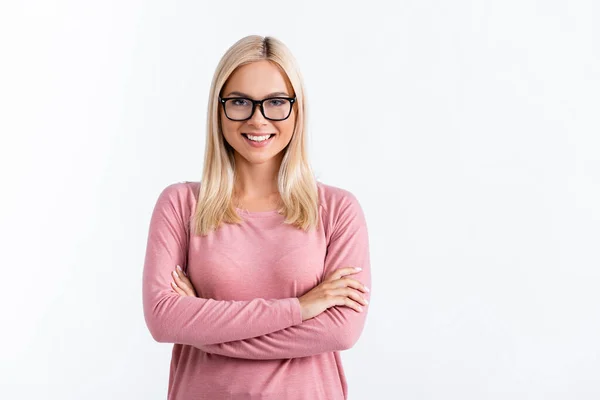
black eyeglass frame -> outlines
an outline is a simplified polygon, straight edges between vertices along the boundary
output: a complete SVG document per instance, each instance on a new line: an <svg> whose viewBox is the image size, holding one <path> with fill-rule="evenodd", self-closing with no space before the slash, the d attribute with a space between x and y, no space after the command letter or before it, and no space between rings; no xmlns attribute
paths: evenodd
<svg viewBox="0 0 600 400"><path fill-rule="evenodd" d="M265 119L272 121L282 121L287 119L291 114L292 109L294 104L296 100L296 96L292 97L286 97L278 96L266 98L262 100L254 100L249 98L241 97L233 97L221 98L219 95L219 101L223 106L224 112L226 116L229 120L236 121L246 121L252 118L256 110L256 105L259 105L261 113ZM252 111L249 117L244 119L235 119L231 118L227 115L227 111L224 103L228 100L232 100L234 99L247 100L252 102ZM287 116L283 118L279 119L274 119L270 118L265 115L263 106L263 102L274 99L284 99L290 101L290 108Z"/></svg>

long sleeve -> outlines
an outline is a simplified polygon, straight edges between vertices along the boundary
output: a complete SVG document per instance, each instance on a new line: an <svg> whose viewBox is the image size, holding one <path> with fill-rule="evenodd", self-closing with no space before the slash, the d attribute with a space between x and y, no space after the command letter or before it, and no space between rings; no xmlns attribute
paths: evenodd
<svg viewBox="0 0 600 400"><path fill-rule="evenodd" d="M144 318L151 335L157 342L185 344L200 347L218 343L240 340L263 335L302 323L302 317L298 298L268 299L257 298L249 301L232 301L208 299L180 295L171 289L172 272L178 264L182 266L186 265L189 240L189 219L191 212L189 204L193 195L184 183L175 183L165 188L159 196L151 216L143 272L142 293Z"/></svg>
<svg viewBox="0 0 600 400"><path fill-rule="evenodd" d="M358 312L348 306L334 306L315 317L307 320L298 325L291 326L268 334L242 340L199 346L205 352L236 358L257 359L276 359L304 357L326 352L331 352L349 349L356 343L363 330L367 316L368 306L363 306L363 312ZM336 217L332 224L331 233L324 264L324 272L321 281L334 270L349 266L361 267L362 271L348 276L356 279L371 289L371 274L367 226L363 211L356 197L350 191L346 194L334 208ZM371 291L362 294L369 300Z"/></svg>

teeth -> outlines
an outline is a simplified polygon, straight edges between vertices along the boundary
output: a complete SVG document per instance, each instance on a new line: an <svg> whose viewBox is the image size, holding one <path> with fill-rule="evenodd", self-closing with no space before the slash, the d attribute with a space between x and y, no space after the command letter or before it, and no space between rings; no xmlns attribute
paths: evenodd
<svg viewBox="0 0 600 400"><path fill-rule="evenodd" d="M262 141L269 139L270 135L259 136L245 135L251 140L259 142Z"/></svg>

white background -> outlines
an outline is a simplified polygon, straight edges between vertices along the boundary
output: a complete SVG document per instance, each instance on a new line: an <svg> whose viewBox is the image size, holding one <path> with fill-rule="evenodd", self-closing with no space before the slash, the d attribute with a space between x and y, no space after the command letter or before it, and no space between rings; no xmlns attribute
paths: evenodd
<svg viewBox="0 0 600 400"><path fill-rule="evenodd" d="M0 347L0 399L165 399L171 346L154 342L143 321L141 279L150 213L160 191L170 183L201 178L208 92L214 70L225 49L247 34L274 35L285 42L298 59L307 85L311 158L318 180L353 191L363 206L369 225L373 282L369 318L358 345L342 354L352 400L393 399L600 399L600 105L600 6L595 1L444 1L294 2L106 1L4 1L0 7L0 133L2 281Z"/></svg>

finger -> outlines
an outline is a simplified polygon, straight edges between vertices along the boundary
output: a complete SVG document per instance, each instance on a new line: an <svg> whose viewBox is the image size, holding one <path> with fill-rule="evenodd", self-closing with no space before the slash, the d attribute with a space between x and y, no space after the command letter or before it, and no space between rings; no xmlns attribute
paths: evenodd
<svg viewBox="0 0 600 400"><path fill-rule="evenodd" d="M181 283L181 279L179 274L177 270L173 270L172 272L172 276L176 283L179 284L180 281Z"/></svg>
<svg viewBox="0 0 600 400"><path fill-rule="evenodd" d="M347 289L348 293L347 296L366 307L368 304L368 299L364 296L358 291L354 289L348 288Z"/></svg>
<svg viewBox="0 0 600 400"><path fill-rule="evenodd" d="M174 270L172 274L176 284L183 292L183 294L188 295L188 296L193 295L192 291L190 287L186 282L187 278L184 277L182 280L182 277L177 273L178 272Z"/></svg>
<svg viewBox="0 0 600 400"><path fill-rule="evenodd" d="M175 282L171 281L171 285L174 291L178 293L180 295L185 295L185 293L179 288Z"/></svg>
<svg viewBox="0 0 600 400"><path fill-rule="evenodd" d="M337 296L335 299L335 305L342 306L346 306L353 309L358 312L362 312L363 310L361 304L350 298L345 296Z"/></svg>
<svg viewBox="0 0 600 400"><path fill-rule="evenodd" d="M172 273L174 278L178 281L175 282L179 282L181 281L185 282L189 282L189 280L188 278L182 271L178 270L174 270Z"/></svg>
<svg viewBox="0 0 600 400"><path fill-rule="evenodd" d="M336 288L343 287L351 287L355 289L359 290L365 293L369 292L370 290L358 280L351 278L344 277L337 280L328 283L333 286L332 287Z"/></svg>
<svg viewBox="0 0 600 400"><path fill-rule="evenodd" d="M347 297L345 299L345 303L344 305L353 309L358 312L363 312L364 310L364 308L357 302Z"/></svg>
<svg viewBox="0 0 600 400"><path fill-rule="evenodd" d="M174 275L174 277L179 280L177 281L183 282L191 286L191 282L187 276L180 270L176 270L172 272L176 273Z"/></svg>
<svg viewBox="0 0 600 400"><path fill-rule="evenodd" d="M190 296L197 297L194 291L181 282L177 284L178 283L173 282L172 285L178 290L176 290L180 295L185 296Z"/></svg>
<svg viewBox="0 0 600 400"><path fill-rule="evenodd" d="M189 280L184 280L180 279L177 281L177 285L184 291L186 295L191 296L197 297L194 289Z"/></svg>
<svg viewBox="0 0 600 400"><path fill-rule="evenodd" d="M345 288L339 288L327 291L326 294L337 298L340 297L347 297L358 303L359 303L365 306L368 304L368 300L358 291L356 289L344 287Z"/></svg>
<svg viewBox="0 0 600 400"><path fill-rule="evenodd" d="M196 292L194 290L194 286L188 277L184 275L183 276L181 271L177 276L176 281L178 286L184 290L188 296L196 296Z"/></svg>
<svg viewBox="0 0 600 400"><path fill-rule="evenodd" d="M357 269L357 267L346 267L344 268L340 268L333 271L325 280L328 281L336 280L342 277L343 276L352 274L360 272L363 268Z"/></svg>
<svg viewBox="0 0 600 400"><path fill-rule="evenodd" d="M174 272L181 278L179 279L186 279L187 277L179 265L177 265L177 267Z"/></svg>

